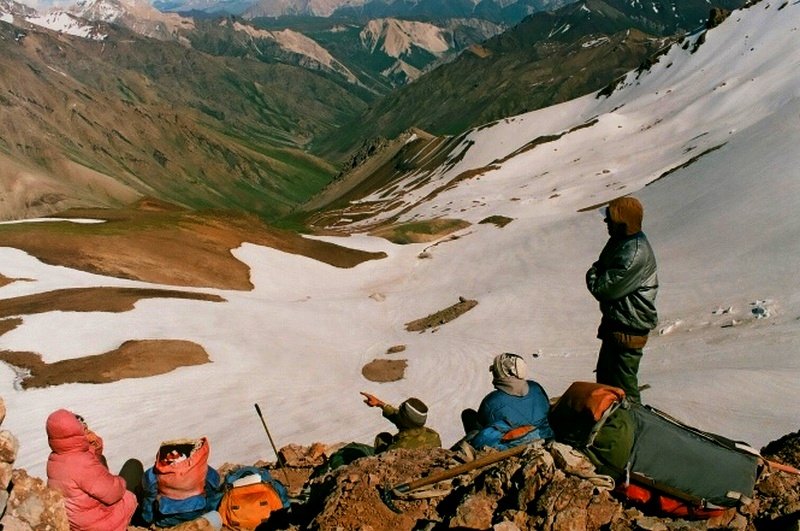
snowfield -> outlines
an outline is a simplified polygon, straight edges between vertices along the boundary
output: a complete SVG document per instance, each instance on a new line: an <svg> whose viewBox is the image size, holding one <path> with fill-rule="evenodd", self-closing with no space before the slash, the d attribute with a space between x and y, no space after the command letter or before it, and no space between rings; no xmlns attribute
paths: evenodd
<svg viewBox="0 0 800 531"><path fill-rule="evenodd" d="M112 470L131 456L150 464L161 441L181 437L209 437L212 464L275 459L252 404L259 403L276 444L372 440L374 434L390 427L377 411L364 406L359 391L368 391L394 404L415 395L430 405L429 423L449 446L461 437L460 410L475 406L492 387L487 365L503 350L526 355L532 375L553 397L575 380L591 380L599 342L594 336L601 314L584 286L584 274L608 238L596 206L620 195L635 194L645 205L644 227L659 260L659 325L645 349L639 380L653 387L643 392L643 400L695 426L759 446L800 428L800 215L800 31L800 3L762 3L734 13L693 53L693 41L668 51L648 73L630 74L610 97L589 96L472 131L464 140L465 157L450 169L442 168L427 189L399 196L409 204L463 171L486 166L545 134L562 137L514 156L477 178L468 180L405 213L405 221L457 216L474 224L438 244L395 245L374 237L322 238L349 247L386 252L389 257L346 269L247 243L234 253L251 267L252 292L201 290L223 296L227 303L149 299L124 314L55 312L26 316L22 325L0 337L0 349L40 352L48 362L112 350L127 339L185 339L202 344L213 362L153 377L98 385L76 384L22 391L12 368L0 363L0 392L9 410L4 426L21 439L17 466L43 477L48 448L43 425L48 414L61 406L81 413L103 438ZM68 287L111 285L153 287L143 283L110 278L44 264L16 249L0 248L0 275L34 280L0 287L0 299ZM433 331L407 333L403 324L454 304L460 296L479 301L474 309ZM380 385L363 379L360 368L373 359L408 359L404 379ZM514 219L503 228L477 222L493 214ZM403 353L387 354L389 346L407 345Z"/></svg>

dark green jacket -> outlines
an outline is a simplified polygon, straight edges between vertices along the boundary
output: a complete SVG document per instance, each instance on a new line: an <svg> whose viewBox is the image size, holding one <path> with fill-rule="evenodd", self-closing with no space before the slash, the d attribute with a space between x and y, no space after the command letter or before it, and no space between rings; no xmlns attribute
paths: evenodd
<svg viewBox="0 0 800 531"><path fill-rule="evenodd" d="M392 441L386 448L381 450L389 450L401 448L406 449L432 448L439 448L442 446L439 434L435 431L424 426L410 428L403 426L398 419L398 409L390 405L384 405L382 408L383 416L392 422L400 431L392 437Z"/></svg>
<svg viewBox="0 0 800 531"><path fill-rule="evenodd" d="M658 319L655 303L658 287L657 269L655 255L644 233L640 232L623 238L610 238L601 253L598 259L586 273L586 284L589 291L599 302L604 321L620 330L629 333L645 335L657 325Z"/></svg>

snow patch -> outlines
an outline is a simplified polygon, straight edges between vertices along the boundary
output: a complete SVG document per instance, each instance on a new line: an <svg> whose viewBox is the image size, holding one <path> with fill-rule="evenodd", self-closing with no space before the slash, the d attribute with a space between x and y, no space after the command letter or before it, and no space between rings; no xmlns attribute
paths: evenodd
<svg viewBox="0 0 800 531"><path fill-rule="evenodd" d="M607 37L602 37L595 39L583 43L580 45L584 48L588 48L597 47L610 42L610 39Z"/></svg>
<svg viewBox="0 0 800 531"><path fill-rule="evenodd" d="M97 32L97 28L74 16L63 11L53 11L47 14L34 16L26 18L26 21L32 24L52 30L57 32L93 40L103 40L108 36Z"/></svg>
<svg viewBox="0 0 800 531"><path fill-rule="evenodd" d="M29 218L31 219L11 220L0 222L0 225L31 223L54 222L68 222L82 224L87 224L106 223L106 220L96 219L72 218Z"/></svg>

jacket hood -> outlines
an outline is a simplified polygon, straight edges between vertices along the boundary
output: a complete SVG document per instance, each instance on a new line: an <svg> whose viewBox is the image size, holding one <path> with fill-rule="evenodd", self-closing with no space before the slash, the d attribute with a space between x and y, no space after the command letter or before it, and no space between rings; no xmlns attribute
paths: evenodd
<svg viewBox="0 0 800 531"><path fill-rule="evenodd" d="M86 437L84 426L78 419L75 414L65 409L60 409L50 414L46 422L46 429L49 446L54 453L61 454L76 451L85 451L89 449L89 443Z"/></svg>
<svg viewBox="0 0 800 531"><path fill-rule="evenodd" d="M613 223L625 226L624 233L626 236L630 236L641 231L643 216L643 207L639 200L633 197L627 196L612 200L608 205L608 214L609 218Z"/></svg>

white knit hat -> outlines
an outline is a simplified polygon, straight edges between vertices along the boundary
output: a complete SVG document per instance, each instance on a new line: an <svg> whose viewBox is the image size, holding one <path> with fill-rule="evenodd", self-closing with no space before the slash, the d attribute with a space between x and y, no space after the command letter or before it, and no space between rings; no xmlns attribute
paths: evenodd
<svg viewBox="0 0 800 531"><path fill-rule="evenodd" d="M526 379L527 375L527 365L521 355L510 353L504 353L495 357L490 368L495 377Z"/></svg>
<svg viewBox="0 0 800 531"><path fill-rule="evenodd" d="M410 428L423 427L427 418L428 408L419 398L411 397L402 403L399 408L399 420L405 427Z"/></svg>

